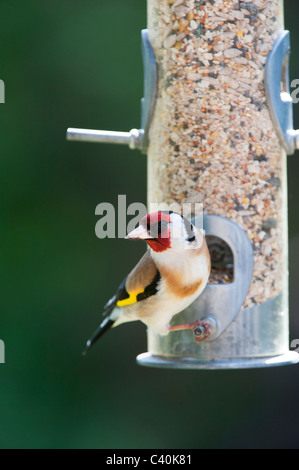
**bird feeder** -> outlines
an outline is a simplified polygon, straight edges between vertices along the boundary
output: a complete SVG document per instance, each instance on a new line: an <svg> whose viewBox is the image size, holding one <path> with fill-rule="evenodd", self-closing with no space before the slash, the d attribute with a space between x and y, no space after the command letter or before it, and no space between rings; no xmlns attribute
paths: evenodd
<svg viewBox="0 0 299 470"><path fill-rule="evenodd" d="M288 75L290 44L290 33L283 28L283 0L250 0L246 2L233 0L151 0L148 4L148 29L142 32L144 71L144 93L141 129L123 133L68 129L68 139L98 142L126 143L148 155L148 203L202 203L204 211L203 224L212 259L212 272L206 289L190 307L173 318L172 326L203 320L211 324L211 335L202 342L195 341L192 331L173 331L162 337L148 330L148 352L137 356L139 365L174 368L223 369L271 366L298 363L299 355L289 349L288 302L288 254L286 154L292 154L299 145L299 132L293 129L292 101L290 96Z"/></svg>

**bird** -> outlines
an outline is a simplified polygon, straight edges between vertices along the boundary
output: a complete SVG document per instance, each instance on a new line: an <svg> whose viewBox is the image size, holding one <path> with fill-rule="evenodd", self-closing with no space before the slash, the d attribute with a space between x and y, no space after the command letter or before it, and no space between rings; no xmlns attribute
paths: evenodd
<svg viewBox="0 0 299 470"><path fill-rule="evenodd" d="M140 320L150 329L160 335L166 335L173 331L188 329L193 329L197 343L210 335L211 329L210 325L199 320L182 325L170 326L170 322L173 316L185 309L201 294L207 284L211 268L211 261L204 231L193 224L184 216L174 211L158 211L146 215L141 219L138 226L125 237L128 240L142 240L147 243L148 249L137 264L120 285L115 294L104 306L104 319L86 344L85 354L106 331L123 323ZM205 333L200 338L196 338L195 327L201 327Z"/></svg>

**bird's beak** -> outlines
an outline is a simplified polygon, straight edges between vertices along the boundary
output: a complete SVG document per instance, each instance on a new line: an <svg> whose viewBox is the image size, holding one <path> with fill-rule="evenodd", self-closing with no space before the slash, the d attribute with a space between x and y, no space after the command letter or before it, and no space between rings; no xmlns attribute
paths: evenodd
<svg viewBox="0 0 299 470"><path fill-rule="evenodd" d="M150 236L146 228L141 225L139 225L139 226L128 234L125 238L125 239L132 240L142 240L150 239L154 238Z"/></svg>

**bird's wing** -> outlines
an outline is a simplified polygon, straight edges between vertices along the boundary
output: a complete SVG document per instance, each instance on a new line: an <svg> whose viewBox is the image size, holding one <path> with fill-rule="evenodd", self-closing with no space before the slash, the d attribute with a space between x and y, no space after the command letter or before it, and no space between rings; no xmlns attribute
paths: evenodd
<svg viewBox="0 0 299 470"><path fill-rule="evenodd" d="M115 295L109 300L105 306L104 315L109 314L114 306L121 307L128 306L141 301L157 293L160 279L160 273L155 264L148 250L135 267L125 279L119 287Z"/></svg>
<svg viewBox="0 0 299 470"><path fill-rule="evenodd" d="M156 294L159 289L160 273L150 255L148 250L136 266L125 279L119 287L115 295L105 305L103 314L105 318L87 343L84 355L102 335L112 327L116 320L113 316L114 307L125 307L136 303L146 299Z"/></svg>

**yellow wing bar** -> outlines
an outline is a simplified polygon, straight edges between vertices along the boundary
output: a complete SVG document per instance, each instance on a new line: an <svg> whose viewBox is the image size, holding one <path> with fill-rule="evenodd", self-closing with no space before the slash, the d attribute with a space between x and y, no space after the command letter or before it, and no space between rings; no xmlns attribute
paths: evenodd
<svg viewBox="0 0 299 470"><path fill-rule="evenodd" d="M144 289L137 292L133 292L129 293L129 297L125 299L117 301L117 304L115 304L119 307L121 307L133 304L137 302L137 296L145 291L144 290Z"/></svg>

